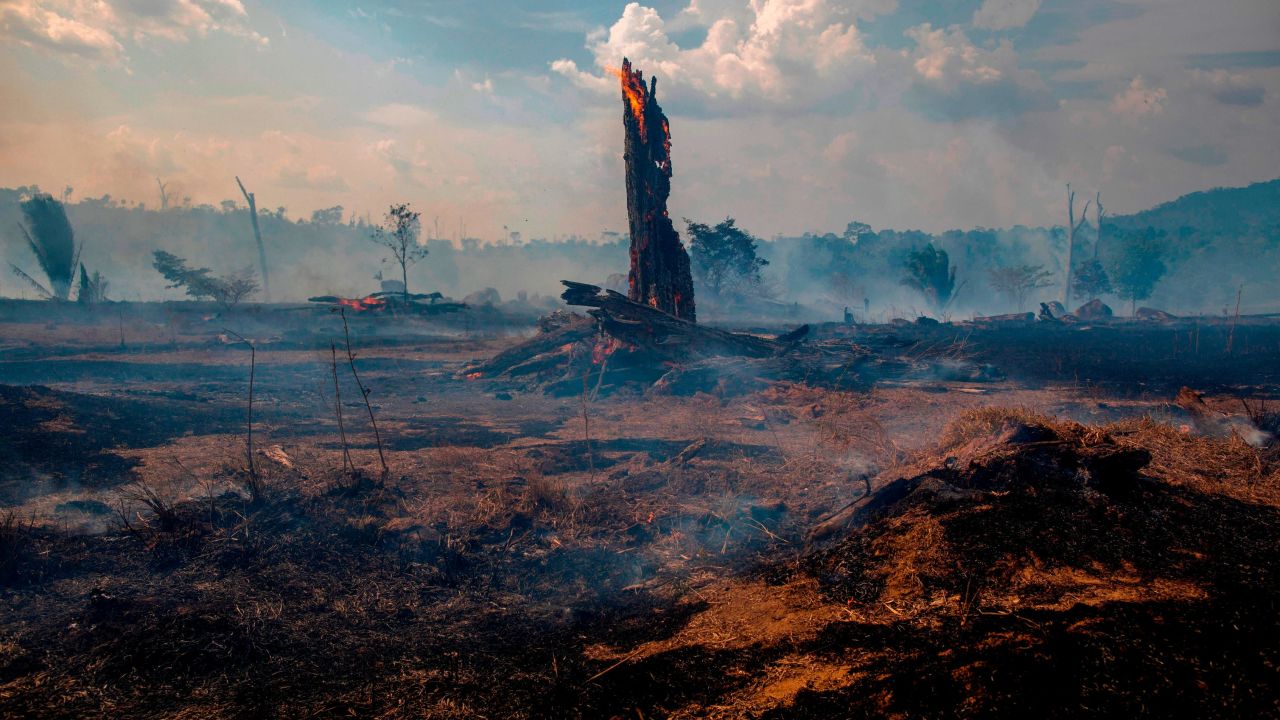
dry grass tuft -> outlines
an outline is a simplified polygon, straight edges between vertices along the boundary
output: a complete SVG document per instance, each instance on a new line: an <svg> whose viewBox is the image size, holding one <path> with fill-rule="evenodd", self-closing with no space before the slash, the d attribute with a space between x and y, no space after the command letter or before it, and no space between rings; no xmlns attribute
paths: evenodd
<svg viewBox="0 0 1280 720"><path fill-rule="evenodd" d="M569 509L572 504L568 484L560 477L548 477L538 473L531 473L527 480L521 504L525 508L531 510L541 509L553 512L560 512Z"/></svg>
<svg viewBox="0 0 1280 720"><path fill-rule="evenodd" d="M126 529L133 530L135 526L128 515L134 515L138 521L148 526L154 525L160 532L174 532L179 525L178 500L172 483L160 483L137 479L121 491L122 499L142 506L151 512L152 518L148 520L135 510L131 512L122 507L120 511L121 519Z"/></svg>
<svg viewBox="0 0 1280 720"><path fill-rule="evenodd" d="M1255 448L1235 434L1222 438L1207 437L1194 434L1188 430L1145 418L1140 420L1118 423L1107 428L1121 445L1144 448L1152 454L1149 470L1169 483L1250 502L1280 503L1280 447Z"/></svg>
<svg viewBox="0 0 1280 720"><path fill-rule="evenodd" d="M1063 425L1063 421L1052 418L1028 408L990 406L962 412L945 427L939 439L938 445L941 450L952 449L973 441L990 437L996 433L1022 425L1052 428Z"/></svg>

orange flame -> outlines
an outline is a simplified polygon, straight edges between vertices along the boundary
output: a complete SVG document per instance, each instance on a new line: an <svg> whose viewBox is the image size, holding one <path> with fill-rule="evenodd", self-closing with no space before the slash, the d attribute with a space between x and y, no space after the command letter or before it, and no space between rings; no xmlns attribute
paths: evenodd
<svg viewBox="0 0 1280 720"><path fill-rule="evenodd" d="M623 342L611 337L608 337L596 343L593 348L592 355L592 360L593 364L598 365L602 364L606 359L612 355L619 349L625 346Z"/></svg>
<svg viewBox="0 0 1280 720"><path fill-rule="evenodd" d="M648 99L648 92L644 82L642 73L638 71L632 72L629 61L625 60L622 68L607 67L605 71L619 78L623 95L630 108L632 116L636 119L642 141L646 136L645 109Z"/></svg>
<svg viewBox="0 0 1280 720"><path fill-rule="evenodd" d="M364 298L356 299L338 298L337 303L342 306L361 312L365 311L383 309L388 303L383 299L370 296Z"/></svg>

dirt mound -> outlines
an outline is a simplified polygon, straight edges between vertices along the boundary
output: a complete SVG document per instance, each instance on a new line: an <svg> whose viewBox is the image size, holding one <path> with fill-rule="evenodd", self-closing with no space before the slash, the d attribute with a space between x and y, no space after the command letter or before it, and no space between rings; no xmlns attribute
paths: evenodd
<svg viewBox="0 0 1280 720"><path fill-rule="evenodd" d="M1055 502L1097 501L1097 495L1124 496L1137 490L1140 470L1150 461L1150 454L1141 448L1121 447L1104 430L1023 413L992 409L969 413L950 425L941 440L941 451L892 472L894 478L875 493L859 499L819 524L810 536L812 541L826 540L847 527L901 515L923 506L934 515L958 501L992 500L1016 493Z"/></svg>
<svg viewBox="0 0 1280 720"><path fill-rule="evenodd" d="M1061 715L1076 707L1086 715L1124 707L1140 712L1233 708L1243 714L1275 712L1273 663L1280 652L1271 609L1280 602L1275 543L1280 517L1273 503L1254 504L1204 486L1161 477L1168 432L1151 425L1092 427L994 408L971 413L950 426L937 452L893 473L895 478L820 525L813 541L825 544L801 563L827 594L870 623L853 623L826 636L827 652L866 645L868 628L888 622L898 628L890 658L880 667L882 681L860 688L859 704L878 694L877 711L935 714L946 706L965 715ZM801 696L791 717L818 717L854 696L849 690ZM1222 443L1186 438L1181 463L1196 463L1191 443Z"/></svg>

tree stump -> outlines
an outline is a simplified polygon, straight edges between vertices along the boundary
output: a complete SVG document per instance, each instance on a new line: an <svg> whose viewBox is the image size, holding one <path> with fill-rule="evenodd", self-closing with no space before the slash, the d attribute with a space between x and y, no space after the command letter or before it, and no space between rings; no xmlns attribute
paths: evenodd
<svg viewBox="0 0 1280 720"><path fill-rule="evenodd" d="M670 153L671 144L668 120L656 100L656 77L646 86L641 70L633 71L629 60L625 59L619 75L622 90L625 135L624 154L630 237L630 271L628 277L628 297L635 302L651 306L680 319L696 321L693 284L689 257L668 215L667 204L672 173Z"/></svg>

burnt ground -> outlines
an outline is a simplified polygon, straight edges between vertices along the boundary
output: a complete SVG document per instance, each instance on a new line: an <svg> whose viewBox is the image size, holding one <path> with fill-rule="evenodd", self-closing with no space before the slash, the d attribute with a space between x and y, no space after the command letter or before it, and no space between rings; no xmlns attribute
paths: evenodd
<svg viewBox="0 0 1280 720"><path fill-rule="evenodd" d="M1212 408L1274 424L1280 325L1256 319L1237 327L1229 355L1222 320L1189 327L1118 323L1091 327L821 327L818 336L844 335L882 355L934 358L954 371L896 378L855 394L781 384L747 395L552 397L501 382L467 380L457 371L518 341L519 327L481 334L472 323L353 317L350 333L390 473L381 482L378 443L343 354L341 319L313 309L258 309L236 315L183 306L129 308L96 316L63 309L46 317L34 305L2 309L0 380L0 715L30 717L197 717L306 716L624 718L699 717L1278 716L1280 460L1274 445L1248 445L1230 423L1200 424L1171 403L1183 383L1208 391ZM249 353L226 329L255 340L254 483L245 457ZM344 470L330 343L336 343L343 424L356 471Z"/></svg>

